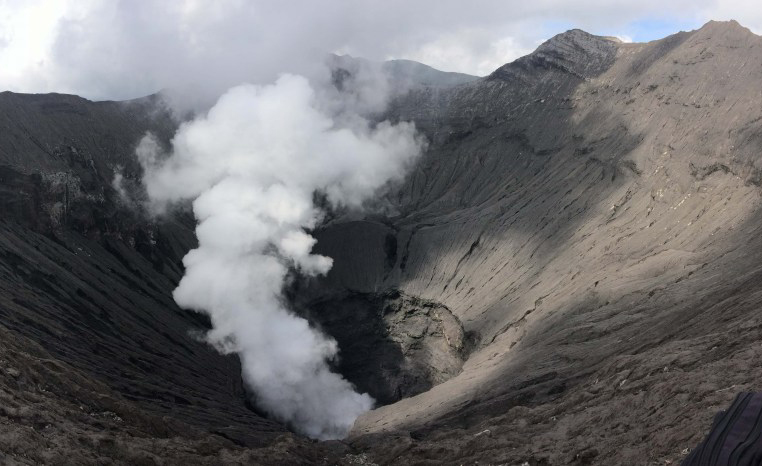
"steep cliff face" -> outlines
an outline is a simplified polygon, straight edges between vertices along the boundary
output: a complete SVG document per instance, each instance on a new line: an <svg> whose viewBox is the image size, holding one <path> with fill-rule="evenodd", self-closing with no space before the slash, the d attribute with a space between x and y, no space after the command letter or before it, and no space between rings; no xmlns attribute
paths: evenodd
<svg viewBox="0 0 762 466"><path fill-rule="evenodd" d="M677 462L701 438L716 410L759 380L762 223L759 216L762 155L762 39L735 23L710 23L700 29L644 44L624 44L576 30L555 36L532 53L481 79L435 76L437 85L423 82L395 100L384 117L414 121L429 141L428 149L407 179L384 196L382 214L339 214L317 231L317 252L334 257L334 267L325 279L293 283L288 295L296 309L337 339L343 352L335 367L385 405L358 419L349 444L310 444L248 408L235 358L221 356L195 338L207 322L175 307L170 294L182 273L179 260L194 244L192 219L183 213L156 225L125 204L111 182L118 171L131 187L140 176L132 152L140 136L149 129L167 141L175 125L149 102L93 103L75 97L0 95L0 209L0 386L9 404L0 413L0 450L30 463L54 460L36 444L59 450L81 436L74 450L84 463L106 457L149 462L166 455L185 462L400 463L635 464ZM406 74L431 80L431 70L398 64Z"/></svg>

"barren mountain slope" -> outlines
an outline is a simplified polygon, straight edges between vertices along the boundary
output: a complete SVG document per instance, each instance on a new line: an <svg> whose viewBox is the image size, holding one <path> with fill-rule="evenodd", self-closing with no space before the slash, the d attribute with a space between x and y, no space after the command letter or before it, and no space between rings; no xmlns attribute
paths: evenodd
<svg viewBox="0 0 762 466"><path fill-rule="evenodd" d="M93 103L75 96L1 94L0 99L0 213L0 464L101 464L111 458L124 464L154 464L170 457L178 464L266 461L300 464L325 457L308 441L291 436L285 427L261 417L247 404L238 359L221 355L197 337L210 324L198 314L178 309L170 295L182 274L181 258L195 243L192 220L186 212L153 224L133 205L125 204L111 184L116 172L124 173L126 187L139 179L133 148L148 129L166 139L175 130L173 120L146 101ZM246 452L245 447L263 447L267 449Z"/></svg>
<svg viewBox="0 0 762 466"><path fill-rule="evenodd" d="M762 155L762 39L735 23L710 23L699 30L644 44L621 44L573 30L555 37L529 56L501 68L488 78L446 91L421 92L397 103L391 114L400 119L412 118L432 141L426 155L394 200L400 210L396 217L376 221L338 222L321 232L317 249L337 259L328 279L313 287L313 293L347 289L372 294L389 288L442 304L460 320L467 334L475 335L476 345L458 375L424 393L372 411L360 419L354 429L355 444L365 446L379 462L414 461L435 463L443 458L499 463L560 464L577 461L604 464L642 464L677 460L701 438L715 412L726 405L739 390L758 388L761 281L759 190ZM384 432L393 434L399 448L389 449Z"/></svg>

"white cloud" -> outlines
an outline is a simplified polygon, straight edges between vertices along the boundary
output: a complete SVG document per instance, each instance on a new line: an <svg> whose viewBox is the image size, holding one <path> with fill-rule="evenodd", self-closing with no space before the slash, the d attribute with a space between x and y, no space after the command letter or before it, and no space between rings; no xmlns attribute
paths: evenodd
<svg viewBox="0 0 762 466"><path fill-rule="evenodd" d="M487 75L504 64L531 52L532 48L525 45L519 45L513 37L494 38L487 30L467 29L451 33L447 33L430 42L402 51L398 57L391 56L388 58L406 58L418 61L441 70L459 72L483 76Z"/></svg>
<svg viewBox="0 0 762 466"><path fill-rule="evenodd" d="M70 92L97 99L123 99L147 94L163 88L173 88L184 100L195 99L211 104L227 88L244 82L271 83L282 72L308 73L325 52L342 51L375 60L391 57L417 59L441 68L481 75L532 49L540 41L573 26L594 32L633 36L627 25L645 18L686 18L703 20L734 17L757 32L762 28L762 13L753 1L681 0L670 2L651 0L582 0L575 2L556 0L519 1L475 0L468 4L454 0L391 1L297 0L284 4L270 0L179 0L170 2L157 0L0 0L0 30L7 45L0 50L0 88L31 92Z"/></svg>
<svg viewBox="0 0 762 466"><path fill-rule="evenodd" d="M9 90L25 90L29 88L46 87L47 83L41 70L45 69L50 58L50 50L55 42L58 25L62 19L77 12L73 4L65 1L49 2L38 0L26 2L7 1L0 4L0 29L3 35L0 51L0 80Z"/></svg>

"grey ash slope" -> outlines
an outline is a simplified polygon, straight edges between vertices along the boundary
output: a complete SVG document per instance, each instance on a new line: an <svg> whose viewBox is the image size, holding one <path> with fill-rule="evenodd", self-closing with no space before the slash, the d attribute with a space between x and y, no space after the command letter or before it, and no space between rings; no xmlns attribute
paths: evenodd
<svg viewBox="0 0 762 466"><path fill-rule="evenodd" d="M497 463L562 464L661 464L678 461L709 427L712 416L742 389L759 389L760 321L760 171L762 160L762 39L737 24L711 22L702 28L645 44L622 44L574 30L555 37L531 55L499 69L489 77L447 90L423 90L398 101L390 116L414 120L433 142L424 158L393 199L400 215L385 220L334 224L320 233L318 248L337 260L328 278L313 290L320 295L327 288L366 293L392 288L446 306L478 340L460 374L426 392L367 413L355 426L354 437L380 463L397 461L435 464L440 458ZM383 251L391 236L396 247L388 254L358 254L362 250ZM400 447L388 449L390 434Z"/></svg>
<svg viewBox="0 0 762 466"><path fill-rule="evenodd" d="M174 131L175 123L147 99L123 103L94 102L68 95L24 95L1 93L0 102L0 298L0 464L92 464L152 464L170 461L174 464L204 464L266 462L309 463L325 456L307 441L292 437L283 427L256 414L247 403L237 358L222 356L195 336L209 327L204 318L176 307L170 295L182 275L181 257L195 244L193 219L184 213L156 224L149 223L132 206L124 205L111 185L116 170L124 174L127 187L139 178L133 148L148 129L166 140Z"/></svg>

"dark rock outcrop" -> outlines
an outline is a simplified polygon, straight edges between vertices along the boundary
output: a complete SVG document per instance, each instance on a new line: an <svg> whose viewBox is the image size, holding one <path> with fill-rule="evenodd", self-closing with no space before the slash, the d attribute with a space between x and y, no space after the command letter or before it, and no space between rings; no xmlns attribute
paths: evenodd
<svg viewBox="0 0 762 466"><path fill-rule="evenodd" d="M458 319L444 306L436 302L410 297L393 290L385 293L364 293L352 292L329 296L299 305L306 317L326 333L335 337L342 351L335 369L341 373L361 391L369 393L380 406L421 393L459 373L468 354L469 342Z"/></svg>

